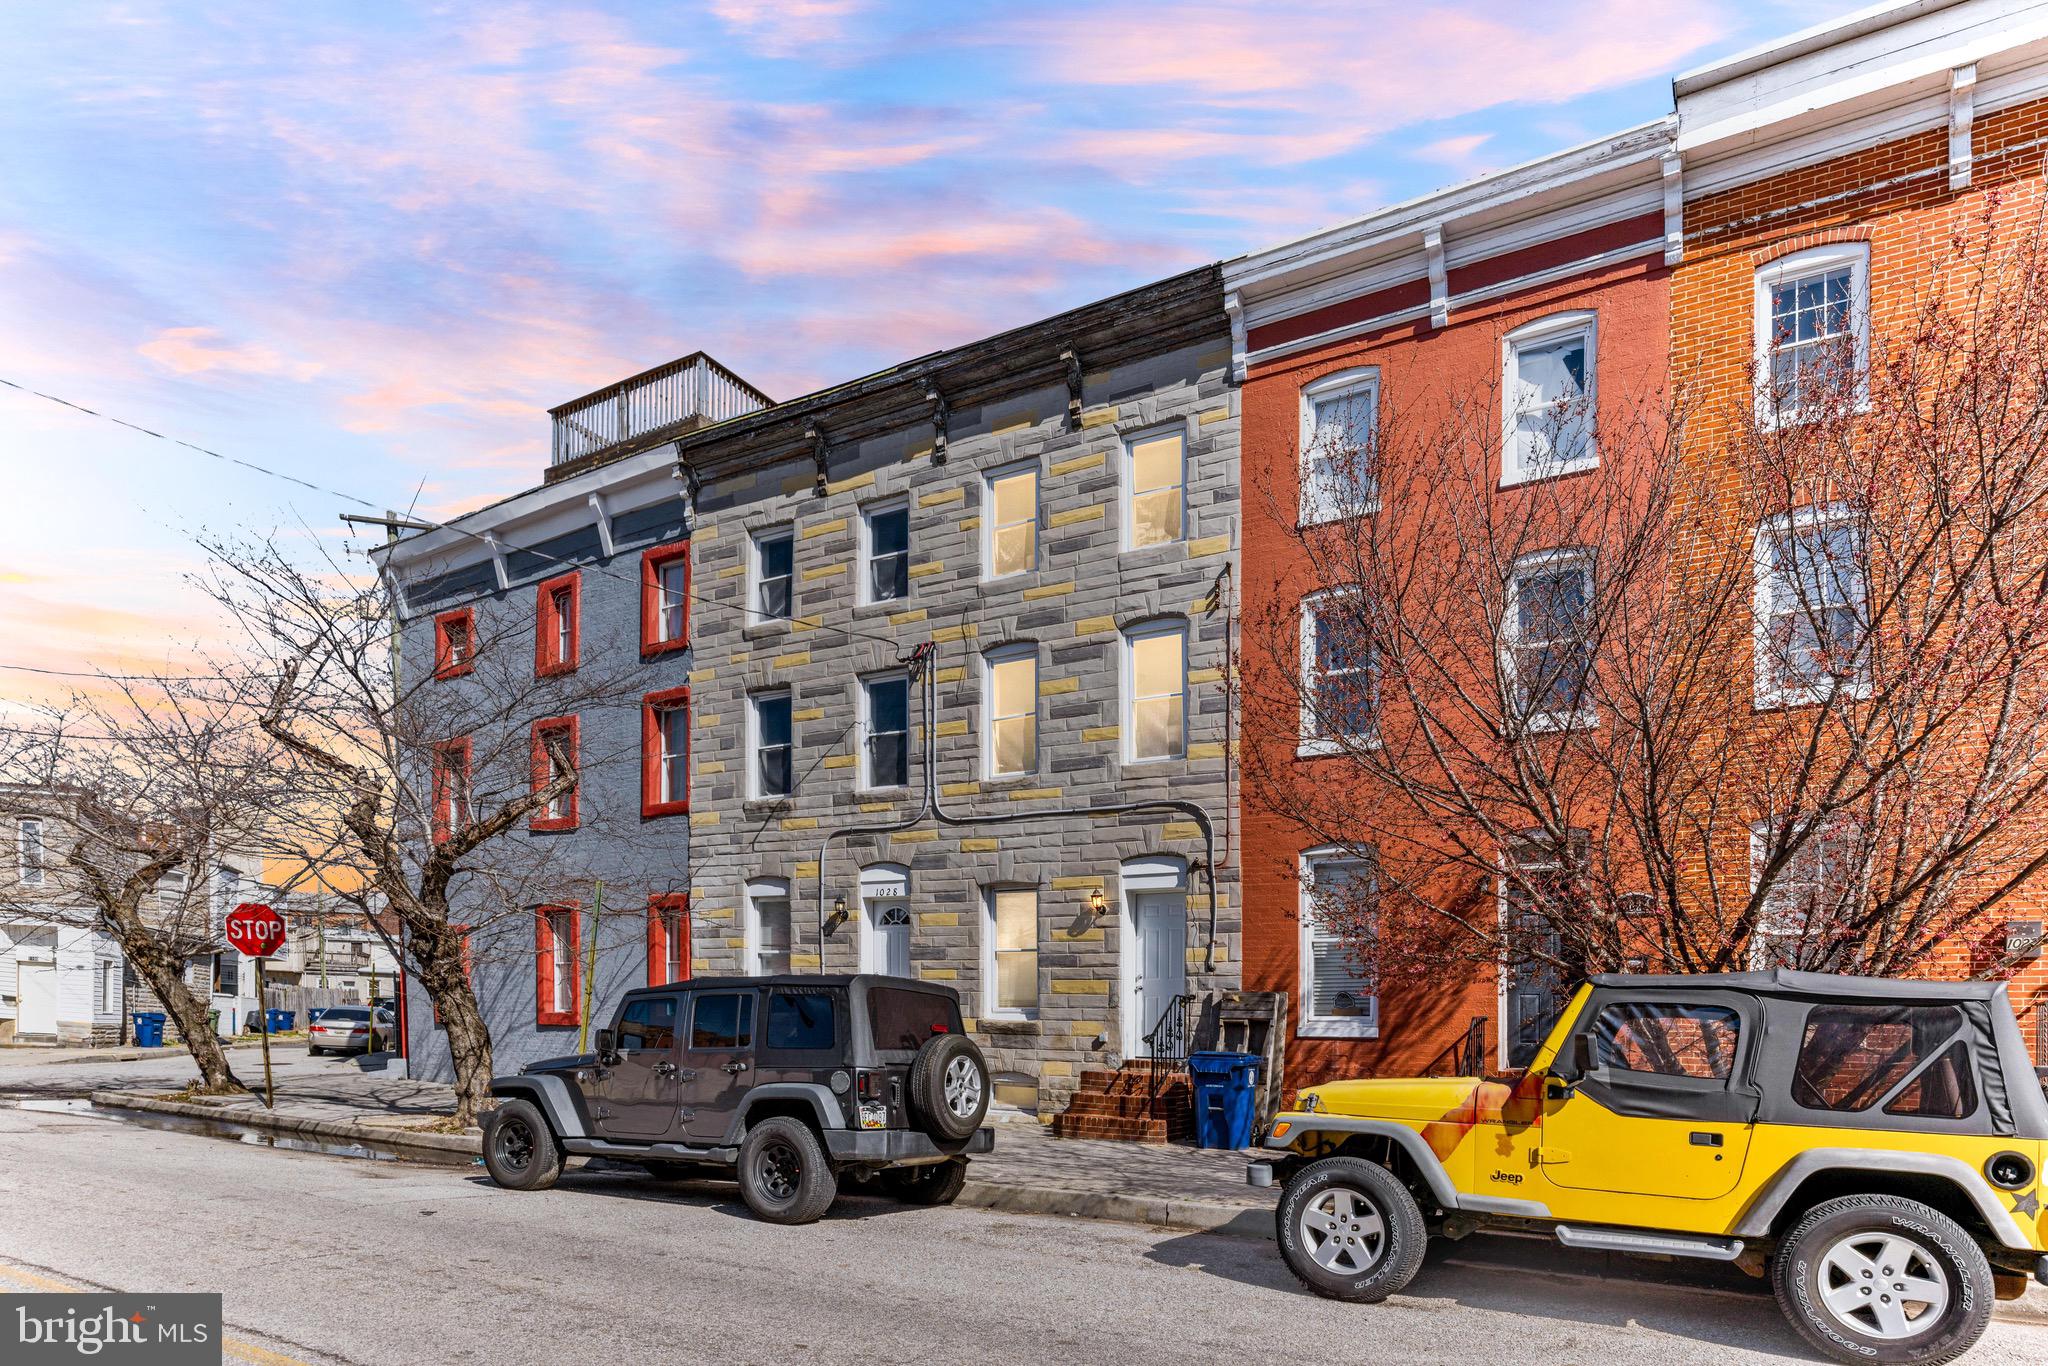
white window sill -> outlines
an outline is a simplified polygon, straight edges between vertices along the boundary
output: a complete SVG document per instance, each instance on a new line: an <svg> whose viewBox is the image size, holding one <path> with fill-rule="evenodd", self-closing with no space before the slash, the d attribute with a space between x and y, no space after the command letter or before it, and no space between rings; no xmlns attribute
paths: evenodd
<svg viewBox="0 0 2048 1366"><path fill-rule="evenodd" d="M1125 768L1149 767L1174 763L1185 762L1186 756L1184 752L1180 754L1142 758L1126 755L1121 762Z"/></svg>
<svg viewBox="0 0 2048 1366"><path fill-rule="evenodd" d="M1509 488L1542 482L1571 475L1597 470L1601 464L1597 456L1551 467L1529 470L1504 471L1499 487Z"/></svg>
<svg viewBox="0 0 2048 1366"><path fill-rule="evenodd" d="M1758 689L1753 700L1753 710L1759 712L1797 709L1802 707L1825 705L1839 698L1851 701L1866 701L1871 693L1871 685L1868 679L1834 686L1787 689Z"/></svg>
<svg viewBox="0 0 2048 1366"><path fill-rule="evenodd" d="M1009 1025L1036 1024L1039 1018L1037 1011L1026 1012L1010 1010L1008 1011L983 1011L978 1018L978 1022Z"/></svg>
<svg viewBox="0 0 2048 1366"><path fill-rule="evenodd" d="M1528 718L1527 729L1530 733L1548 734L1581 729L1597 729L1599 724L1598 712L1587 711L1569 714L1541 714Z"/></svg>
<svg viewBox="0 0 2048 1366"><path fill-rule="evenodd" d="M1356 508L1335 510L1327 512L1313 512L1304 508L1298 512L1298 529L1338 524L1377 514L1382 509L1380 500L1374 499Z"/></svg>
<svg viewBox="0 0 2048 1366"><path fill-rule="evenodd" d="M1377 1023L1359 1020L1307 1020L1299 1023L1296 1032L1298 1038L1311 1038L1376 1039L1379 1035Z"/></svg>
<svg viewBox="0 0 2048 1366"><path fill-rule="evenodd" d="M1760 398L1756 405L1756 419L1760 430L1770 432L1804 425L1822 420L1824 413L1812 413L1799 409L1776 409L1765 399ZM1854 417L1867 415L1872 409L1871 399L1865 393L1844 415Z"/></svg>
<svg viewBox="0 0 2048 1366"><path fill-rule="evenodd" d="M1295 754L1299 758L1314 758L1341 755L1355 749L1378 750L1381 746L1379 736L1355 736L1332 739L1317 739L1300 741Z"/></svg>

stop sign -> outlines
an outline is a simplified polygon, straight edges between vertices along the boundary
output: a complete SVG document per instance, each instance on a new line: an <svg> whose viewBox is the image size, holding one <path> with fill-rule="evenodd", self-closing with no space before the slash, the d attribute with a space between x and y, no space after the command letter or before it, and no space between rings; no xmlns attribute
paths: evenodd
<svg viewBox="0 0 2048 1366"><path fill-rule="evenodd" d="M259 903L244 903L237 906L224 920L224 932L228 942L247 957L262 957L270 955L283 945L287 931L282 917L270 906Z"/></svg>

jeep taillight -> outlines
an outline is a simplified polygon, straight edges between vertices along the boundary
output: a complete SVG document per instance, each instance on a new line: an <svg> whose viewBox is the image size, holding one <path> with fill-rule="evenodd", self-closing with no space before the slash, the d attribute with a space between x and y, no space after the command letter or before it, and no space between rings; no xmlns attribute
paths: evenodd
<svg viewBox="0 0 2048 1366"><path fill-rule="evenodd" d="M873 1085L872 1074L866 1071L856 1071L856 1095L861 1098L869 1098L873 1093Z"/></svg>

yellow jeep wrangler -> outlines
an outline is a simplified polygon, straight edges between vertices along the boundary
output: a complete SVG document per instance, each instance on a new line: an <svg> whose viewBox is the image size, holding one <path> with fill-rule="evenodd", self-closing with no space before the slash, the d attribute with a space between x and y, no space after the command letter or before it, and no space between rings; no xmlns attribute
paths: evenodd
<svg viewBox="0 0 2048 1366"><path fill-rule="evenodd" d="M2048 1106L2002 984L1889 980L1777 971L1703 976L1598 975L1580 987L1524 1073L1497 1077L1343 1081L1307 1088L1272 1124L1247 1177L1255 1187L1285 1182L1275 1219L1281 1254L1299 1279L1322 1296L1373 1303L1399 1291L1417 1272L1427 1238L1487 1232L1548 1235L1568 1247L1728 1262L1770 1280L1792 1326L1817 1349L1846 1362L1933 1363L1958 1357L1983 1334L1995 1299L2022 1295L2029 1275L2048 1285L2048 1231L2040 1173L2048 1154Z"/></svg>

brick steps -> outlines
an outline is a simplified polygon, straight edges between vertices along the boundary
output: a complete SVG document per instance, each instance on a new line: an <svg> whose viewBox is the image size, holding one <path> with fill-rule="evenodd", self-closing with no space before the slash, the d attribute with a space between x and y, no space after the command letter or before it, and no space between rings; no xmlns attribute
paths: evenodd
<svg viewBox="0 0 2048 1366"><path fill-rule="evenodd" d="M1192 1091L1185 1075L1160 1075L1155 1089L1150 1067L1140 1065L1119 1069L1084 1069L1078 1079L1078 1086L1064 1111L1051 1122L1055 1136L1159 1144L1188 1141L1193 1134Z"/></svg>

